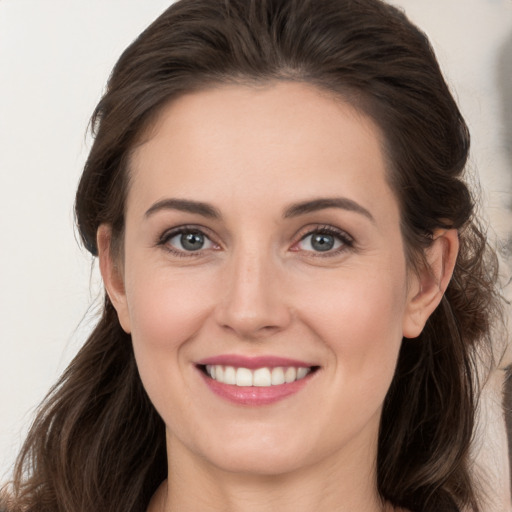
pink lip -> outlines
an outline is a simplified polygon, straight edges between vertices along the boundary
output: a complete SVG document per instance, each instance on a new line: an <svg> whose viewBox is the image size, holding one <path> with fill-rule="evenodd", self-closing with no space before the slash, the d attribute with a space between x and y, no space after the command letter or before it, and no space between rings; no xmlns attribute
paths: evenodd
<svg viewBox="0 0 512 512"><path fill-rule="evenodd" d="M254 369L265 367L273 368L276 367L304 367L308 368L315 365L302 361L274 356L265 356L251 357L232 354L226 354L207 358L197 362L197 365L219 365L239 367Z"/></svg>
<svg viewBox="0 0 512 512"><path fill-rule="evenodd" d="M309 373L305 378L289 383L265 387L249 386L245 387L221 383L209 377L200 367L208 365L219 365L248 368L248 369L284 367L303 367L308 368L316 366L303 361L275 356L262 356L252 357L233 354L226 354L211 357L198 361L196 365L203 380L212 392L238 405L255 406L272 404L298 392L308 383L315 372Z"/></svg>
<svg viewBox="0 0 512 512"><path fill-rule="evenodd" d="M272 404L298 392L309 382L314 373L310 373L302 379L289 383L266 387L257 387L253 386L243 387L221 383L211 378L199 370L199 372L209 389L217 395L238 405L251 406L260 406Z"/></svg>

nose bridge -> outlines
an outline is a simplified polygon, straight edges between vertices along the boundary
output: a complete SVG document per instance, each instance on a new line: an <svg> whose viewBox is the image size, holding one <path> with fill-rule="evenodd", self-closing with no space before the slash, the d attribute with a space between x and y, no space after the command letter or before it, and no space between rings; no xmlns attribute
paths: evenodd
<svg viewBox="0 0 512 512"><path fill-rule="evenodd" d="M272 276L275 272L273 268L272 256L267 251L252 247L248 247L239 250L234 259L234 263L231 278L232 291L240 303L245 303L251 310L255 310L256 305L262 306L270 300Z"/></svg>
<svg viewBox="0 0 512 512"><path fill-rule="evenodd" d="M224 289L223 299L219 305L218 316L219 323L224 327L230 329L247 338L260 337L266 333L274 332L283 328L289 320L289 314L288 309L279 290L280 277L282 270L270 248L260 243L256 240L254 244L249 241L240 244L233 252L225 268L223 285Z"/></svg>

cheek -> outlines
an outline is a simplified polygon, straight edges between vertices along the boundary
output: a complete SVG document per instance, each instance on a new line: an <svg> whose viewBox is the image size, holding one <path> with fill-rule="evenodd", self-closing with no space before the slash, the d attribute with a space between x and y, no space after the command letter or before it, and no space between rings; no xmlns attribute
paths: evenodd
<svg viewBox="0 0 512 512"><path fill-rule="evenodd" d="M300 293L309 299L302 302L300 308L304 322L326 343L333 354L337 365L343 368L343 375L368 379L382 378L389 381L392 376L402 338L402 323L406 302L406 288L405 273L400 266L394 267L390 264L385 272L382 266L360 272L355 269L316 283Z"/></svg>
<svg viewBox="0 0 512 512"><path fill-rule="evenodd" d="M206 313L200 288L188 279L182 279L168 275L169 272L140 273L126 289L132 329L132 342L139 375L150 400L167 426L180 438L187 439L187 426L197 422L187 398L191 395L189 388L191 367L187 348L193 341Z"/></svg>
<svg viewBox="0 0 512 512"><path fill-rule="evenodd" d="M146 345L153 350L157 351L164 350L179 346L192 336L199 327L202 319L207 313L209 309L204 297L208 295L205 291L205 285L208 281L196 275L192 280L189 275L174 271L170 272L161 269L139 268L138 273L132 273L132 279L128 282L126 290L134 343Z"/></svg>
<svg viewBox="0 0 512 512"><path fill-rule="evenodd" d="M132 342L140 376L148 394L159 412L163 413L180 402L179 396L169 403L167 394L182 390L185 372L190 371L190 366L187 359L187 348L199 330L210 310L205 297L205 278L191 279L175 271L171 272L161 268L152 269L148 266L139 266L129 274L130 278L127 282L126 290L131 326Z"/></svg>

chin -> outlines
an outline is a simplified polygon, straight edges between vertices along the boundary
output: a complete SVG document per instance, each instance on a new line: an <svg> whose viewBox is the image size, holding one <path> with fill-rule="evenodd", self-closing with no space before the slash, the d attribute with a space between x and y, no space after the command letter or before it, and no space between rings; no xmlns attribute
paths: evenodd
<svg viewBox="0 0 512 512"><path fill-rule="evenodd" d="M293 473L306 465L305 461L297 459L297 453L289 455L279 450L269 453L265 452L261 452L257 455L252 456L237 454L222 457L215 465L218 469L240 475L250 475L264 477L273 477Z"/></svg>
<svg viewBox="0 0 512 512"><path fill-rule="evenodd" d="M248 475L271 476L281 475L295 471L314 462L308 459L318 455L316 450L311 450L309 454L303 448L309 444L292 438L279 435L263 434L261 430L257 435L242 438L227 435L217 437L215 442L201 443L192 443L196 447L191 447L197 456L208 465L225 472ZM173 450L171 445L169 450L172 455Z"/></svg>

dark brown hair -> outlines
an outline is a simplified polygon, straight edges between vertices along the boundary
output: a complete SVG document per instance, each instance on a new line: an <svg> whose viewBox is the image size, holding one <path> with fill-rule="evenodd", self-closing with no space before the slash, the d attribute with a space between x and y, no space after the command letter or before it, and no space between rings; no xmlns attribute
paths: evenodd
<svg viewBox="0 0 512 512"><path fill-rule="evenodd" d="M403 340L396 373L384 405L379 436L377 470L379 493L390 502L416 512L480 510L470 476L469 446L472 437L477 393L475 359L488 348L491 323L500 311L496 290L496 260L475 217L473 198L462 178L469 150L469 131L443 78L427 38L397 9L379 0L181 0L172 5L122 54L109 79L107 91L94 112L92 123L95 138L76 195L76 217L84 245L96 255L96 232L101 223L111 224L116 244L122 246L125 201L129 180L127 169L131 152L166 103L184 93L226 83L261 84L282 80L302 81L333 93L373 118L382 131L389 165L389 179L401 207L402 230L411 266L420 266L435 229L442 227L457 228L461 244L454 275L442 302L417 340ZM122 331L112 305L106 296L101 319L92 334L41 407L18 461L13 488L13 511L65 512L144 511L154 490L167 475L164 426L143 389L135 363L130 337Z"/></svg>

